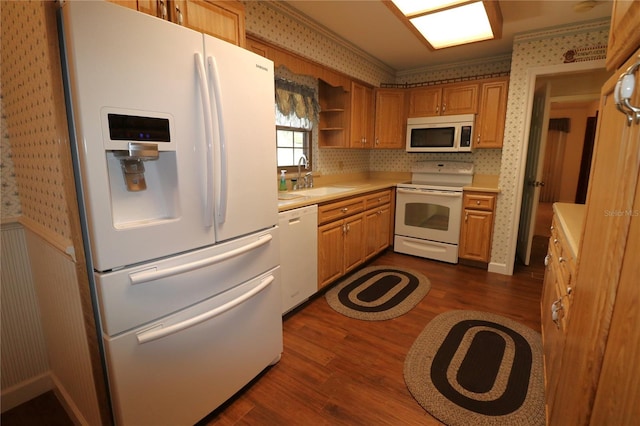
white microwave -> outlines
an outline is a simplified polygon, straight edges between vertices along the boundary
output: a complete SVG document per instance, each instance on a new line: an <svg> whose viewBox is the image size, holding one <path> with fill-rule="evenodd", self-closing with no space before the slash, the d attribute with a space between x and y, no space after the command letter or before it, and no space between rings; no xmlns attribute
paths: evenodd
<svg viewBox="0 0 640 426"><path fill-rule="evenodd" d="M435 116L431 117L407 118L406 148L406 152L470 152L471 150L474 120L474 114L465 114L463 115Z"/></svg>

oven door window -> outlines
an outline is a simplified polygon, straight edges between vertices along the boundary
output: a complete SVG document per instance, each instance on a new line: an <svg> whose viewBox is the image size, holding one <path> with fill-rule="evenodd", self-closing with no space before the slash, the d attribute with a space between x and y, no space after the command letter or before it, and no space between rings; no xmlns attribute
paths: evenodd
<svg viewBox="0 0 640 426"><path fill-rule="evenodd" d="M407 203L405 209L404 224L408 226L441 231L448 231L450 220L450 208L442 205L427 203Z"/></svg>
<svg viewBox="0 0 640 426"><path fill-rule="evenodd" d="M455 131L455 127L436 127L434 128L419 128L411 129L411 147L416 148L454 148Z"/></svg>

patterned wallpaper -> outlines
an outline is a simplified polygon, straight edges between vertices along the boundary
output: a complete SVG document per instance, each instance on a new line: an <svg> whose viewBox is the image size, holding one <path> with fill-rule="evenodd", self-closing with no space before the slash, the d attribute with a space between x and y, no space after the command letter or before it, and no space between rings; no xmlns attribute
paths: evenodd
<svg viewBox="0 0 640 426"><path fill-rule="evenodd" d="M59 116L55 106L60 104L55 97L60 84L60 65L55 14L46 8L56 7L50 2L2 2L1 8L2 18L1 41L2 72L1 77L3 122L2 127L2 219L22 214L56 235L71 239L65 194L61 155L61 138L67 138L67 128L60 129L58 123Z"/></svg>
<svg viewBox="0 0 640 426"><path fill-rule="evenodd" d="M529 69L536 67L564 64L564 54L569 50L585 49L596 46L606 46L609 32L609 19L585 22L574 26L549 28L545 30L518 35L514 41L505 128L505 135L501 163L499 183L501 190L498 200L491 259L498 269L505 268L509 272L513 265L515 252L512 236L518 232L517 224L518 219L514 217L519 208L518 191L523 182L519 181L521 160L526 154L526 140L523 136L527 110Z"/></svg>

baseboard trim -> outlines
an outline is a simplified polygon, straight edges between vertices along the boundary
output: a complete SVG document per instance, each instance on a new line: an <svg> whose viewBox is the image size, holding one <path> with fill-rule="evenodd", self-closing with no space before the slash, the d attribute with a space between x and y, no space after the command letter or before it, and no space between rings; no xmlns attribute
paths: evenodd
<svg viewBox="0 0 640 426"><path fill-rule="evenodd" d="M31 378L1 391L0 397L1 411L3 413L24 403L48 391L52 390L53 386L53 382L50 371Z"/></svg>
<svg viewBox="0 0 640 426"><path fill-rule="evenodd" d="M512 275L512 270L511 273L508 269L506 264L491 262L490 262L488 267L488 271L505 275Z"/></svg>
<svg viewBox="0 0 640 426"><path fill-rule="evenodd" d="M87 420L82 414L75 403L59 380L52 373L51 378L54 386L53 390L60 403L63 407L75 425L88 425L90 424Z"/></svg>

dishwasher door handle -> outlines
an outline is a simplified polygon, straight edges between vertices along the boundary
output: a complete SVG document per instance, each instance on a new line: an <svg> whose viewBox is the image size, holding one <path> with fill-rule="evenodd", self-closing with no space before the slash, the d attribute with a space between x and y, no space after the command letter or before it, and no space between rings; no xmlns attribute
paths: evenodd
<svg viewBox="0 0 640 426"><path fill-rule="evenodd" d="M275 279L273 275L270 275L263 279L259 285L243 295L205 313L196 316L184 321L165 327L161 324L158 325L141 333L136 336L140 345L151 341L156 340L189 328L225 313L243 303L260 292L272 283Z"/></svg>

